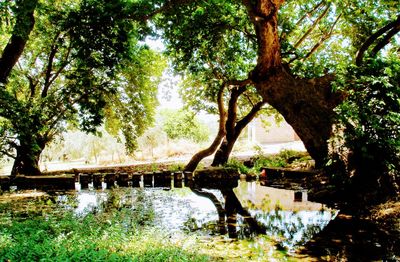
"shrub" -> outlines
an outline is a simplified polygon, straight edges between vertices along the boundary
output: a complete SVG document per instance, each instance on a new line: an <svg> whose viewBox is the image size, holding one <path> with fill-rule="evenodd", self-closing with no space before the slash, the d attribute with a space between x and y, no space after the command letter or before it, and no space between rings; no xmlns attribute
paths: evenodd
<svg viewBox="0 0 400 262"><path fill-rule="evenodd" d="M372 60L360 67L350 67L337 77L336 87L348 95L347 100L338 107L338 124L343 131L343 136L338 138L343 144L343 151L348 150L348 172L354 172L358 180L353 180L364 185L369 185L368 188L383 189L386 193L395 194L399 191L400 175L400 59L392 58L385 61L381 60Z"/></svg>

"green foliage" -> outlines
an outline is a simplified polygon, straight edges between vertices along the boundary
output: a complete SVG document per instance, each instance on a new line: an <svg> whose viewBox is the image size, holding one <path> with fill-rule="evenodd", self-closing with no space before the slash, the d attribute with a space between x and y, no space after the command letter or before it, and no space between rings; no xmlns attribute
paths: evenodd
<svg viewBox="0 0 400 262"><path fill-rule="evenodd" d="M8 79L8 83L0 88L0 134L1 138L0 151L4 154L15 157L15 153L28 155L28 158L38 158L45 145L64 130L67 123L87 132L93 132L107 119L106 129L116 136L124 135L128 152L132 152L136 147L136 138L143 133L146 127L153 122L154 111L157 104L156 91L166 61L157 54L151 51L139 41L143 39L146 25L127 18L132 13L126 1L115 1L91 0L71 1L40 1L35 10L35 23L23 53ZM4 32L10 32L26 21L15 19L18 8L24 8L16 1L15 5L5 4L7 8L1 11L1 28L7 28ZM0 49L8 43L0 38Z"/></svg>
<svg viewBox="0 0 400 262"><path fill-rule="evenodd" d="M166 110L161 113L164 119L162 127L163 131L167 134L168 138L173 139L187 139L191 140L195 142L203 142L208 140L209 134L209 130L207 126L199 121L196 117L195 113L190 111L182 110L177 111L173 110Z"/></svg>
<svg viewBox="0 0 400 262"><path fill-rule="evenodd" d="M279 15L279 24L281 36L281 42L282 56L283 60L289 64L292 72L297 75L302 77L311 78L324 75L328 72L332 72L338 65L344 62L349 62L350 57L349 53L353 52L349 43L348 35L343 34L341 30L345 24L342 14L342 10L338 5L337 1L319 1L307 0L305 1L287 1L280 10ZM321 16L320 22L315 25L315 21ZM314 9L317 5L319 8ZM315 48L315 50L311 52Z"/></svg>
<svg viewBox="0 0 400 262"><path fill-rule="evenodd" d="M157 87L161 80L162 73L166 67L166 61L161 55L149 50L146 46L131 49L130 59L123 62L121 70L115 79L116 81L115 87L116 91L115 95L109 97L108 104L105 109L106 121L106 130L117 137L121 131L125 139L125 145L128 153L132 154L138 146L137 140L154 121L155 111L158 104L157 97Z"/></svg>
<svg viewBox="0 0 400 262"><path fill-rule="evenodd" d="M257 156L255 159L254 164L254 168L255 170L260 171L262 167L284 167L288 164L286 159L278 154L279 155L267 156Z"/></svg>
<svg viewBox="0 0 400 262"><path fill-rule="evenodd" d="M167 55L171 59L175 70L184 76L179 92L186 106L196 111L203 111L213 114L218 114L217 95L221 87L222 82L234 79L245 79L255 65L257 51L254 28L248 18L246 8L239 2L206 1L199 3L188 3L184 5L179 5L155 19L155 24L163 33L163 38L166 43ZM249 86L244 95L239 97L237 114L239 119L248 113L255 103L262 100L253 86ZM226 102L230 96L230 91L225 89L224 95Z"/></svg>
<svg viewBox="0 0 400 262"><path fill-rule="evenodd" d="M360 0L356 1L346 0L344 1L337 1L337 4L343 14L346 23L343 24L342 31L351 39L356 51L367 39L380 28L384 26L390 21L395 20L400 7L400 3L395 0L380 0L374 1Z"/></svg>
<svg viewBox="0 0 400 262"><path fill-rule="evenodd" d="M309 168L310 166L311 157L307 153L290 150L283 150L277 154L273 155L269 155L265 156L260 149L256 156L252 160L252 167L248 167L244 165L241 161L234 159L230 159L226 167L234 168L242 174L258 174L263 167L286 167L290 168L295 167Z"/></svg>
<svg viewBox="0 0 400 262"><path fill-rule="evenodd" d="M172 164L168 166L168 170L172 172L181 171L183 171L185 166L185 164L179 163L174 163L176 164Z"/></svg>
<svg viewBox="0 0 400 262"><path fill-rule="evenodd" d="M382 178L381 183L393 188L399 188L400 168L400 60L394 56L392 59L384 61L379 59L370 61L362 67L350 67L343 71L336 83L336 88L340 89L348 94L346 101L337 109L339 114L339 124L345 129L341 138L345 141L345 145L352 153L349 160L352 166L357 169L366 181Z"/></svg>
<svg viewBox="0 0 400 262"><path fill-rule="evenodd" d="M355 1L351 0L337 1L302 0L304 1L287 1L280 9L278 22L279 22L282 57L284 61L289 63L291 72L301 77L312 78L335 72L339 68L349 64L353 62L358 50L368 37L389 22L396 19L400 5L398 1L388 0L379 0L375 1L361 0ZM321 15L322 18L318 24L314 24ZM395 45L388 45L388 47L396 49ZM300 41L303 36L307 37ZM326 15L323 14L326 9ZM311 28L315 25L314 29Z"/></svg>
<svg viewBox="0 0 400 262"><path fill-rule="evenodd" d="M155 20L155 24L163 31L163 36L166 41L168 53L174 60L174 66L179 71L189 70L191 73L204 72L212 72L214 68L224 73L227 78L238 77L236 76L246 77L249 68L249 62L254 65L254 60L256 55L255 42L248 39L245 35L245 30L252 33L254 30L246 14L247 12L244 6L236 2L207 1L200 3L188 3L184 5L178 5Z"/></svg>
<svg viewBox="0 0 400 262"><path fill-rule="evenodd" d="M26 218L26 213L12 213L12 219L7 219L6 213L12 212L9 205L0 205L1 224L0 231L0 256L3 260L18 261L208 261L207 257L186 251L179 247L165 240L160 232L147 227L153 221L152 208L147 206L147 202L143 205L139 204L135 209L121 207L118 192L114 197L110 195L109 204L104 212L95 212L82 216L77 216L65 209L61 212L45 212L41 215L37 213ZM31 208L37 208L38 202L25 208L25 212Z"/></svg>
<svg viewBox="0 0 400 262"><path fill-rule="evenodd" d="M247 174L251 173L251 169L243 164L242 162L234 158L230 158L228 162L224 167L229 168L235 169L236 170L241 174Z"/></svg>

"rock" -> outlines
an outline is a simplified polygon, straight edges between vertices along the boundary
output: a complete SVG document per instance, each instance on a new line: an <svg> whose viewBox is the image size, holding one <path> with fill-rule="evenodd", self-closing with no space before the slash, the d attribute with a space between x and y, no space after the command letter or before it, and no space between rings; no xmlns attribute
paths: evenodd
<svg viewBox="0 0 400 262"><path fill-rule="evenodd" d="M10 189L10 178L7 176L0 176L0 190L7 191Z"/></svg>
<svg viewBox="0 0 400 262"><path fill-rule="evenodd" d="M15 184L17 185L17 189L28 189L51 190L71 190L75 189L75 175L57 175L55 176L17 176L15 179Z"/></svg>
<svg viewBox="0 0 400 262"><path fill-rule="evenodd" d="M240 176L239 172L235 169L231 168L221 168L211 168L195 171L194 176L194 186L202 188L210 188L210 189L214 188L218 189L225 188L229 188L236 187Z"/></svg>

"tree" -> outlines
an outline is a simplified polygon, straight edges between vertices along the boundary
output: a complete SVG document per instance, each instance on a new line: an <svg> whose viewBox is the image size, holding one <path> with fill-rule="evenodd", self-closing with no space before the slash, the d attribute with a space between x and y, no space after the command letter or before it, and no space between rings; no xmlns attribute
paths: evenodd
<svg viewBox="0 0 400 262"><path fill-rule="evenodd" d="M151 53L144 45L139 43L146 28L143 23L135 22L131 19L126 19L131 12L123 1L106 2L98 0L44 2L20 0L21 1L1 3L7 11L1 14L9 20L1 19L1 27L6 29L9 39L5 44L0 60L0 121L1 153L15 159L12 175L24 174L35 175L40 174L38 163L39 157L45 146L66 127L66 123L72 124L87 132L92 132L102 123L107 111L109 118L119 119L122 132L126 135L128 148L134 148L134 138L142 133L145 125L151 122L155 103L154 91L161 74L162 59ZM132 115L137 119L146 119L142 121L131 122Z"/></svg>
<svg viewBox="0 0 400 262"><path fill-rule="evenodd" d="M246 76L247 70L251 69L251 62L255 57L256 53L247 47L254 44L242 34L241 30L235 30L236 25L229 25L227 21L219 21L221 8L226 15L223 19L232 19L232 17L226 18L235 7L225 10L221 7L225 4L221 3L220 6L207 5L198 7L197 5L182 5L173 10L157 20L157 24L164 28L163 36L168 39L169 48L168 55L173 58L173 64L178 71L183 71L187 78L182 94L186 103L195 110L202 110L219 115L219 131L211 146L195 155L185 168L192 171L203 158L213 153L219 148L218 152L214 158L213 165L219 165L226 162L240 133L249 122L258 114L265 104L250 81L235 80ZM180 24L182 10L193 13L186 23ZM237 24L245 24L247 19L243 12L238 11ZM182 32L193 31L196 35L189 38ZM192 48L196 49L196 56L191 59L189 53ZM229 29L230 34L217 35ZM212 27L206 24L214 19ZM204 28L200 33L197 28ZM169 24L174 27L164 27ZM199 39L199 41L192 41L192 39ZM210 44L215 46L210 49Z"/></svg>
<svg viewBox="0 0 400 262"><path fill-rule="evenodd" d="M372 56L385 55L381 50L398 44L395 39L399 24L398 18L399 2L387 0L377 1L307 1L260 0L254 1L245 0L241 1L194 1L177 6L164 12L156 24L163 32L167 45L169 55L173 57L176 71L188 70L197 77L202 75L198 72L210 71L206 78L199 80L230 88L229 82L238 83L234 88L239 88L245 84L254 86L265 102L275 108L296 131L310 154L316 161L317 166L323 167L328 160L329 147L328 142L333 135L333 126L336 116L334 109L345 99L346 93L333 91L332 86L337 68L353 63L367 53ZM224 76L225 82L217 77L211 78L211 74ZM367 52L372 45L376 46L371 51ZM214 91L215 97L219 91Z"/></svg>
<svg viewBox="0 0 400 262"><path fill-rule="evenodd" d="M161 116L163 117L162 129L167 135L169 139L188 139L193 141L197 143L207 141L209 136L208 127L199 121L195 113L187 110L175 110L167 109L161 112Z"/></svg>
<svg viewBox="0 0 400 262"><path fill-rule="evenodd" d="M194 155L184 169L193 171L203 158L216 152L211 166L223 165L227 162L234 145L243 130L252 119L261 114L270 115L277 112L270 107L264 105L267 104L261 99L254 88L245 82L223 82L222 86L215 86L202 83L193 75L186 79L183 87L181 93L187 105L198 110L204 110L209 113L219 115L219 130L212 144L207 148ZM217 101L215 101L215 91L217 91ZM198 72L197 76L201 75Z"/></svg>

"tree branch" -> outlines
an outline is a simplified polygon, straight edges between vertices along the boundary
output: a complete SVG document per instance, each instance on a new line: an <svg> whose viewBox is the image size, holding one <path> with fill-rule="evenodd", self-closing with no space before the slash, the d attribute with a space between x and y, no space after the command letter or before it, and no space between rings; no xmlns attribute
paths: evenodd
<svg viewBox="0 0 400 262"><path fill-rule="evenodd" d="M8 76L22 54L30 34L33 29L35 21L34 18L34 12L38 0L22 0L17 7L16 14L16 20L12 35L8 43L4 49L2 55L0 59L0 83L6 84Z"/></svg>
<svg viewBox="0 0 400 262"><path fill-rule="evenodd" d="M157 9L156 9L148 14L138 16L130 17L131 18L132 18L139 21L146 21L150 19L156 15L165 12L167 12L172 9L178 5L180 5L192 3L197 1L189 0L169 0L162 6Z"/></svg>
<svg viewBox="0 0 400 262"><path fill-rule="evenodd" d="M34 81L32 76L28 75L26 75L27 78L29 82L30 92L30 98L33 98L35 96L37 84L38 84L38 81Z"/></svg>
<svg viewBox="0 0 400 262"><path fill-rule="evenodd" d="M328 4L325 9L318 18L314 21L312 25L300 39L294 44L294 48L298 48L302 43L310 34L320 22L327 14L330 8L330 4Z"/></svg>
<svg viewBox="0 0 400 262"><path fill-rule="evenodd" d="M224 24L220 23L215 25L217 27L221 27L227 29L233 30L239 32L239 33L243 33L248 39L253 41L257 41L257 37L256 35L251 33L245 28L242 30L241 29L234 26L228 24Z"/></svg>
<svg viewBox="0 0 400 262"><path fill-rule="evenodd" d="M320 39L313 47L301 60L302 61L303 61L309 58L324 42L332 36L334 28L336 25L342 14L340 14L336 19L332 25L328 33L325 33ZM293 61L291 59L289 63Z"/></svg>
<svg viewBox="0 0 400 262"><path fill-rule="evenodd" d="M53 114L48 116L47 120L43 120L44 125L49 126L49 129L52 129L61 119L65 114L66 111L75 104L82 100L87 94L83 94L81 95L75 99L69 100L67 104L64 100L59 101L53 108L55 108L51 111ZM59 106L64 106L62 105L66 106L62 109L59 109Z"/></svg>
<svg viewBox="0 0 400 262"><path fill-rule="evenodd" d="M234 128L236 123L237 115L237 102L239 97L241 93L239 89L240 88L236 88L231 90L231 93L228 105L228 117L226 123L226 136L228 139L234 136Z"/></svg>
<svg viewBox="0 0 400 262"><path fill-rule="evenodd" d="M322 1L318 3L309 11L305 11L307 12L295 23L294 28L298 27L303 21L306 17L309 17L321 7L324 2L325 1ZM282 32L279 38L281 43L287 37L287 33L286 32ZM290 35L290 32L289 33Z"/></svg>
<svg viewBox="0 0 400 262"><path fill-rule="evenodd" d="M267 103L263 100L254 105L249 113L239 121L237 123L235 129L235 133L240 133L247 125L247 124L251 122L257 114L262 108L262 107Z"/></svg>
<svg viewBox="0 0 400 262"><path fill-rule="evenodd" d="M250 96L248 94L244 93L244 95L247 99L253 108L254 105L254 102L252 101Z"/></svg>
<svg viewBox="0 0 400 262"><path fill-rule="evenodd" d="M359 66L362 64L362 61L365 53L368 49L377 39L388 31L397 27L400 25L400 16L399 14L396 20L389 23L370 36L363 44L358 51L356 55L356 65Z"/></svg>
<svg viewBox="0 0 400 262"><path fill-rule="evenodd" d="M226 83L227 86L236 86L240 88L246 86L250 84L252 84L252 80L248 78L247 79L241 80L228 80Z"/></svg>
<svg viewBox="0 0 400 262"><path fill-rule="evenodd" d="M46 97L50 84L49 84L53 67L53 61L56 54L58 50L58 48L55 43L57 40L59 35L57 35L53 42L50 53L48 57L48 62L45 75L45 79L43 89L41 95L42 98Z"/></svg>
<svg viewBox="0 0 400 262"><path fill-rule="evenodd" d="M48 83L44 85L42 93L42 97L46 97L49 89L52 84L69 63L68 59L72 48L70 46L67 51L67 53L64 58L63 61L65 61L55 73L51 75L50 73L49 78Z"/></svg>
<svg viewBox="0 0 400 262"><path fill-rule="evenodd" d="M6 156L14 159L17 157L11 154L6 151L2 150L0 150L0 154L6 155Z"/></svg>
<svg viewBox="0 0 400 262"><path fill-rule="evenodd" d="M299 26L306 17L309 17L317 10L323 5L324 1L322 1L320 2L313 7L314 8L304 14L300 19L296 22L295 27Z"/></svg>
<svg viewBox="0 0 400 262"><path fill-rule="evenodd" d="M377 45L372 49L371 54L373 57L377 55L376 54L388 44L389 44L391 38L395 35L400 31L400 24L399 22L396 26L391 29Z"/></svg>

